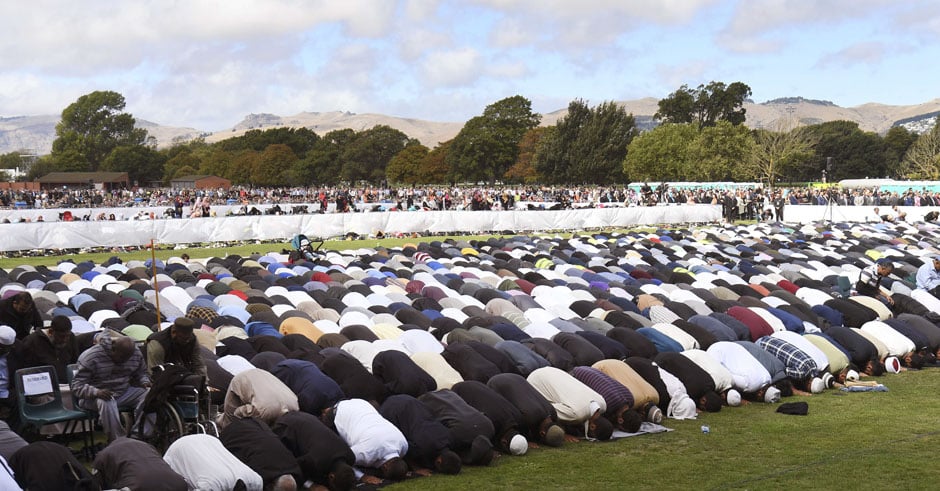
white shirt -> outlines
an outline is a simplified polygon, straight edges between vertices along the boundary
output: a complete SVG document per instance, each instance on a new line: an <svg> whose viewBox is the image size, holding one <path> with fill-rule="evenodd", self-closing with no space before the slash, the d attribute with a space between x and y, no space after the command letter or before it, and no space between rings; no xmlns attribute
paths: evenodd
<svg viewBox="0 0 940 491"><path fill-rule="evenodd" d="M770 374L765 367L742 346L732 342L717 342L708 347L707 353L724 366L732 375L734 388L744 393L752 393L771 383L772 379Z"/></svg>
<svg viewBox="0 0 940 491"><path fill-rule="evenodd" d="M376 348L371 342L363 340L354 340L344 343L341 347L342 350L356 358L371 374L372 372L372 365L374 357L378 354L378 350Z"/></svg>
<svg viewBox="0 0 940 491"><path fill-rule="evenodd" d="M734 382L732 373L715 358L710 355L705 351L698 349L683 351L681 354L687 357L711 376L716 386L716 392L721 393L732 388Z"/></svg>
<svg viewBox="0 0 940 491"><path fill-rule="evenodd" d="M172 469L183 477L191 489L206 490L229 490L234 488L238 480L242 480L250 491L262 491L264 485L262 477L242 462L224 447L218 438L205 434L194 434L181 437L172 443L164 455L164 459Z"/></svg>
<svg viewBox="0 0 940 491"><path fill-rule="evenodd" d="M361 399L350 399L339 402L335 407L335 415L334 424L339 435L345 440L352 450L356 458L355 465L367 467L379 467L390 459L397 457L402 457L408 452L408 443L402 432L390 422L382 417L371 403Z"/></svg>
<svg viewBox="0 0 940 491"><path fill-rule="evenodd" d="M598 408L603 413L607 411L606 402L601 395L568 373L555 367L543 367L534 371L527 377L527 381L552 404L557 413L559 421L574 424L586 422ZM592 402L597 404L592 407Z"/></svg>
<svg viewBox="0 0 940 491"><path fill-rule="evenodd" d="M698 341L692 336L675 325L664 323L656 323L651 327L654 329L680 344L684 350L698 349L699 347Z"/></svg>
<svg viewBox="0 0 940 491"><path fill-rule="evenodd" d="M861 326L861 330L872 335L881 341L887 348L888 355L893 356L901 356L907 353L915 350L915 345L910 339L900 333L884 322L878 321L869 321Z"/></svg>
<svg viewBox="0 0 940 491"><path fill-rule="evenodd" d="M221 367L234 376L244 371L256 368L245 358L239 355L227 355L217 359L217 363Z"/></svg>

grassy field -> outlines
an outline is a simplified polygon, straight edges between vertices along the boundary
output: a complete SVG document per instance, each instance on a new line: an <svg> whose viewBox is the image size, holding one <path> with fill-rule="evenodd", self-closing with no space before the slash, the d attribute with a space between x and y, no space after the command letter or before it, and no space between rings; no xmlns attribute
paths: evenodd
<svg viewBox="0 0 940 491"><path fill-rule="evenodd" d="M234 254L245 257L254 253L265 254L271 252L280 252L285 249L291 250L291 245L287 242L275 242L221 247L213 246L176 249L168 245L158 245L155 254L158 259L163 260L186 253L192 258L223 257ZM109 252L5 258L0 258L0 267L9 270L21 265L40 265L53 266L65 260L70 260L75 262L88 261L99 264L113 256L117 256L124 262L132 260L146 260L151 258L151 253L148 249L130 252ZM443 241L449 238L467 241L478 239L484 240L494 236L440 236L417 238L395 238L378 240L374 239L326 241L320 250L353 250L379 246L390 247L399 247L405 244L416 244L420 242Z"/></svg>
<svg viewBox="0 0 940 491"><path fill-rule="evenodd" d="M458 476L437 475L405 481L388 489L508 490L555 489L589 490L618 489L933 489L940 474L936 453L940 444L940 369L933 368L881 377L889 392L847 393L831 390L815 396L786 398L784 402L805 401L810 405L807 417L775 413L777 404L754 403L685 421L665 420L666 426L676 431L605 442L568 443L561 448L538 448L521 457L502 456L493 467L467 468ZM702 433L701 425L709 425L710 434Z"/></svg>

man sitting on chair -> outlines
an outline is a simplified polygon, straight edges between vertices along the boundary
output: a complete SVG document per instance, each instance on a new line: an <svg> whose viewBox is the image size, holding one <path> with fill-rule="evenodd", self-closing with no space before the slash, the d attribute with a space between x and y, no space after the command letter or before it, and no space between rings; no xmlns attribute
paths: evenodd
<svg viewBox="0 0 940 491"><path fill-rule="evenodd" d="M78 406L85 409L98 411L101 424L109 442L128 434L121 422L120 407L135 407L135 416L140 419L142 406L151 383L147 373L143 357L131 338L121 335L113 338L107 330L96 336L96 344L80 355L78 361L78 366L71 384L71 389L78 400Z"/></svg>

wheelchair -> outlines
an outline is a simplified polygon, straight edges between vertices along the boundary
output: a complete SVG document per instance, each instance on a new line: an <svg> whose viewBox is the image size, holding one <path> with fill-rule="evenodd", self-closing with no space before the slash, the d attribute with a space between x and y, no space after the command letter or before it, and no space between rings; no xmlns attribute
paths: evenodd
<svg viewBox="0 0 940 491"><path fill-rule="evenodd" d="M176 439L189 434L207 434L218 437L220 432L213 418L213 407L209 395L205 377L197 375L188 375L171 387L157 400L153 400L148 412L153 421L150 430L146 435L146 425L138 421L136 426L143 438L162 452L166 450ZM156 366L153 371L154 378L160 377L172 364Z"/></svg>

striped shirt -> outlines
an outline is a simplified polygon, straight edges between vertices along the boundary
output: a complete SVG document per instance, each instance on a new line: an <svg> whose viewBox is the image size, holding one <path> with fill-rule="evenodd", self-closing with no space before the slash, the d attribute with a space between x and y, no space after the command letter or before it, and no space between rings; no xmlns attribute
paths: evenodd
<svg viewBox="0 0 940 491"><path fill-rule="evenodd" d="M606 403L608 414L615 413L624 407L632 408L634 405L634 397L629 388L597 369L592 367L584 366L578 366L571 371L571 375L581 382L589 387L602 396Z"/></svg>

